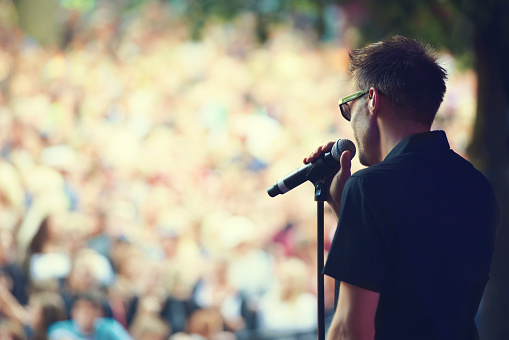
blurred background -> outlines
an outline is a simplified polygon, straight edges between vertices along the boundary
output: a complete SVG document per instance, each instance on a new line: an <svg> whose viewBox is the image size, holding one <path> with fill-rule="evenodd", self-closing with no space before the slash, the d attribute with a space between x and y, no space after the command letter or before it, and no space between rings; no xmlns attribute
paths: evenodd
<svg viewBox="0 0 509 340"><path fill-rule="evenodd" d="M316 217L313 185L306 184L281 197L270 198L265 191L277 179L299 166L305 156L321 144L341 138L354 139L348 123L342 119L336 101L353 91L347 72L349 50L399 33L429 42L439 50L441 62L449 75L446 95L433 128L446 130L453 150L472 161L493 183L502 210L492 273L477 319L482 339L509 339L509 257L508 250L509 156L509 5L507 1L439 0L435 1L231 0L0 0L0 338L5 339L44 339L49 326L57 320L76 319L76 299L92 295L101 302L101 315L112 319L136 339L316 339ZM332 315L333 281L325 278L326 322ZM325 211L325 245L327 250L336 227L332 215ZM355 158L354 171L362 168Z"/></svg>

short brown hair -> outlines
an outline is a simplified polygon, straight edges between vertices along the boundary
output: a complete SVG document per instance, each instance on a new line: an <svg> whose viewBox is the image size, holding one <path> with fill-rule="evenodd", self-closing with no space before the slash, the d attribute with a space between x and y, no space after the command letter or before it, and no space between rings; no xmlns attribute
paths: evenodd
<svg viewBox="0 0 509 340"><path fill-rule="evenodd" d="M375 88L383 95L390 99L402 119L407 119L431 126L431 125L443 99L446 89L445 81L447 77L446 71L439 64L434 50L430 45L402 36L394 36L393 38L369 45L363 48L353 50L350 54L350 72L360 90L367 90L371 87Z"/></svg>

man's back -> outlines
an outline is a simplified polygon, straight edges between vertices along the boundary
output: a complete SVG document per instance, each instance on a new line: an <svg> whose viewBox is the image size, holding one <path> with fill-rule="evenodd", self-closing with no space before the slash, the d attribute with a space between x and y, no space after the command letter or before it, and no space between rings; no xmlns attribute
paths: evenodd
<svg viewBox="0 0 509 340"><path fill-rule="evenodd" d="M338 230L326 269L335 278L360 287L380 292L380 298L376 316L376 339L470 339L475 333L474 318L488 276L493 246L495 220L493 211L495 202L491 188L486 179L465 160L450 150L444 132L433 132L410 136L395 147L384 161L354 174L345 187L345 194Z"/></svg>

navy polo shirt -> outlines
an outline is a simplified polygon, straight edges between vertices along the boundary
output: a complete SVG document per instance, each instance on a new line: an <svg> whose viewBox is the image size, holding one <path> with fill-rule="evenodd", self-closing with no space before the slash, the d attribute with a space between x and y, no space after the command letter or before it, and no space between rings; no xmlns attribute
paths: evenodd
<svg viewBox="0 0 509 340"><path fill-rule="evenodd" d="M324 269L324 273L340 281L381 293L375 320L376 340L395 339L458 340L473 339L476 333L474 319L488 277L493 250L495 230L498 216L493 191L486 178L467 161L450 149L445 132L433 131L409 136L400 142L382 162L359 171L351 176L344 188L338 225Z"/></svg>

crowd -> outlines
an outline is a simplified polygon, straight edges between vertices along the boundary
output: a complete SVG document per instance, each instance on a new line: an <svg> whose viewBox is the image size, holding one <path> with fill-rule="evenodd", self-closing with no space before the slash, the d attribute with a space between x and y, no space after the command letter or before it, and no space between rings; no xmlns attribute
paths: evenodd
<svg viewBox="0 0 509 340"><path fill-rule="evenodd" d="M346 32L340 43L320 44L286 26L275 28L264 46L255 41L253 16L245 14L228 24L209 23L201 41L189 41L185 25L165 2L147 2L138 15L120 19L107 8L98 8L86 18L74 17L65 48L42 46L4 19L0 24L0 333L6 339L71 339L95 332L96 339L202 339L297 338L316 337L316 229L312 185L278 198L269 198L265 190L279 177L294 169L305 155L325 141L353 137L337 111L337 99L348 94L347 53L356 34ZM471 123L473 77L469 72L454 74L437 126L454 136L453 147L461 153L465 147ZM329 214L326 218L326 246L336 225ZM330 311L332 283L326 279L326 308ZM11 1L1 1L2 10L13 10ZM84 333L77 336L75 324Z"/></svg>

